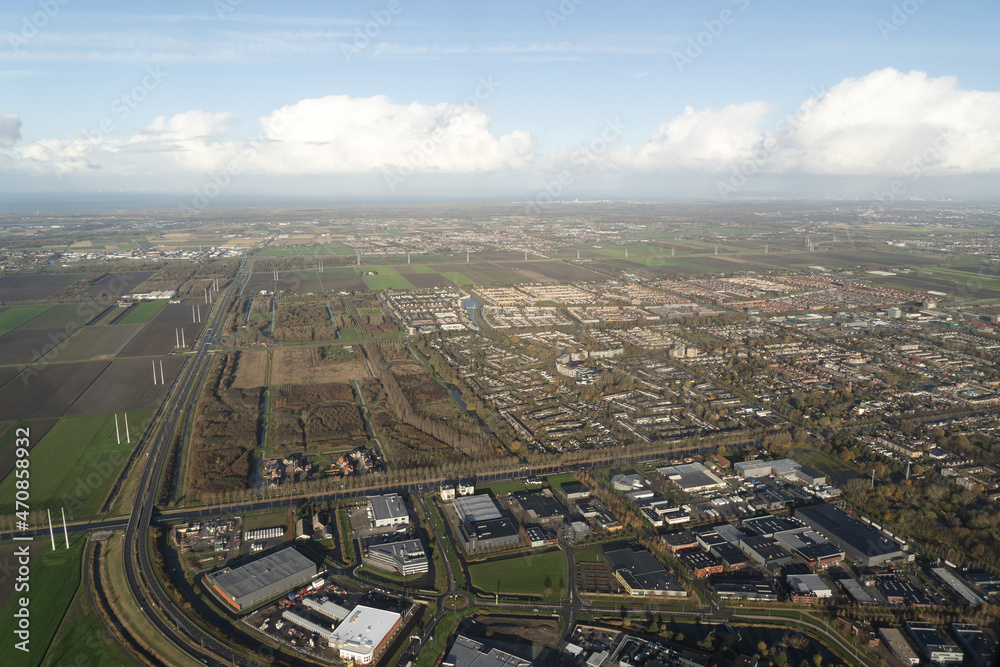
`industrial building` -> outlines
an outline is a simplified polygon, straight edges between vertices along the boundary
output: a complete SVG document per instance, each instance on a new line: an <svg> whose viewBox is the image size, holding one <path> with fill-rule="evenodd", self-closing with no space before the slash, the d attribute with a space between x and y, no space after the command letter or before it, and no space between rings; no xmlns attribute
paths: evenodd
<svg viewBox="0 0 1000 667"><path fill-rule="evenodd" d="M522 544L522 538L518 524L513 518L507 517L493 519L473 521L464 521L459 524L458 536L466 553L471 554L501 550L518 547Z"/></svg>
<svg viewBox="0 0 1000 667"><path fill-rule="evenodd" d="M812 567L819 568L826 567L844 560L846 555L843 550L832 544L826 539L810 528L799 528L794 530L775 533L773 536L777 543L790 552L802 562Z"/></svg>
<svg viewBox="0 0 1000 667"><path fill-rule="evenodd" d="M442 667L531 667L532 663L495 648L487 652L483 650L485 645L458 634L453 645L442 663Z"/></svg>
<svg viewBox="0 0 1000 667"><path fill-rule="evenodd" d="M811 507L795 509L796 516L819 533L830 542L843 550L848 557L866 567L876 566L896 558L902 558L904 553L900 545L846 512L832 505L824 504Z"/></svg>
<svg viewBox="0 0 1000 667"><path fill-rule="evenodd" d="M686 567L690 570L695 578L703 578L713 574L720 574L723 570L723 564L712 555L710 553L696 549L689 549L681 551L677 555L678 559Z"/></svg>
<svg viewBox="0 0 1000 667"><path fill-rule="evenodd" d="M791 574L786 576L786 582L793 593L806 594L811 594L820 599L833 597L833 590L816 574L801 575Z"/></svg>
<svg viewBox="0 0 1000 667"><path fill-rule="evenodd" d="M510 506L516 518L523 524L530 524L537 525L543 528L553 528L561 526L565 519L565 511L563 507L555 498L550 490L546 489L540 491L520 493L510 496Z"/></svg>
<svg viewBox="0 0 1000 667"><path fill-rule="evenodd" d="M317 566L309 559L293 548L289 547L234 569L226 568L206 575L206 584L238 611L246 609L260 602L270 599L306 583L317 575Z"/></svg>
<svg viewBox="0 0 1000 667"><path fill-rule="evenodd" d="M913 639L917 647L930 662L943 663L961 663L964 658L964 653L956 644L948 640L930 623L918 621L906 621L906 627L907 631Z"/></svg>
<svg viewBox="0 0 1000 667"><path fill-rule="evenodd" d="M953 623L951 627L952 633L956 638L969 657L971 662L978 667L988 667L995 664L998 653L998 646L996 641L988 636L978 625L967 623Z"/></svg>
<svg viewBox="0 0 1000 667"><path fill-rule="evenodd" d="M472 522L483 521L502 518L503 515L495 500L489 494L480 494L471 496L459 497L454 502L454 506L459 518L463 521Z"/></svg>
<svg viewBox="0 0 1000 667"><path fill-rule="evenodd" d="M335 603L328 601L319 602L308 597L303 599L303 604L313 612L335 622L339 622L343 620L350 614L351 610Z"/></svg>
<svg viewBox="0 0 1000 667"><path fill-rule="evenodd" d="M688 593L663 567L648 551L641 549L624 548L619 550L605 552L605 556L614 570L616 578L632 596L657 596L686 597Z"/></svg>
<svg viewBox="0 0 1000 667"><path fill-rule="evenodd" d="M402 576L407 576L429 572L429 561L420 540L414 539L398 542L370 545L367 550L367 563L382 570L393 571Z"/></svg>
<svg viewBox="0 0 1000 667"><path fill-rule="evenodd" d="M724 490L728 488L725 482L700 463L692 463L660 468L656 469L665 477L673 482L684 491L689 494L696 494Z"/></svg>
<svg viewBox="0 0 1000 667"><path fill-rule="evenodd" d="M751 561L761 566L769 568L789 564L793 558L781 548L773 538L754 536L742 540L737 546Z"/></svg>
<svg viewBox="0 0 1000 667"><path fill-rule="evenodd" d="M328 641L330 646L339 650L339 657L343 660L363 664L369 664L378 657L401 626L402 618L398 613L358 605L330 636Z"/></svg>
<svg viewBox="0 0 1000 667"><path fill-rule="evenodd" d="M367 497L369 511L374 527L379 528L400 525L405 525L409 523L409 516L402 498L395 493L378 496L371 496Z"/></svg>
<svg viewBox="0 0 1000 667"><path fill-rule="evenodd" d="M738 463L734 465L735 472L745 478L753 478L766 477L773 474L776 478L807 485L811 484L822 486L826 484L826 477L790 459L781 459L773 461L763 461L755 460Z"/></svg>
<svg viewBox="0 0 1000 667"><path fill-rule="evenodd" d="M720 599L738 599L772 601L778 600L778 596L769 582L763 579L743 578L726 578L718 577L712 583Z"/></svg>
<svg viewBox="0 0 1000 667"><path fill-rule="evenodd" d="M973 607L977 607L983 604L984 600L972 590L954 574L945 568L944 567L932 568L930 571L949 587L961 600L965 604Z"/></svg>
<svg viewBox="0 0 1000 667"><path fill-rule="evenodd" d="M891 653L905 664L912 665L918 665L920 661L919 656L900 630L896 628L879 628L878 633L882 640L889 649Z"/></svg>

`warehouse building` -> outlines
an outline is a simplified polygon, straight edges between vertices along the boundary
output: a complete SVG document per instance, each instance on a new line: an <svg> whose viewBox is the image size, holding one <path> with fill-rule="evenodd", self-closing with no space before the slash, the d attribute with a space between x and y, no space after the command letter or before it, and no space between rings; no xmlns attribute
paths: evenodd
<svg viewBox="0 0 1000 667"><path fill-rule="evenodd" d="M402 576L407 576L429 572L429 561L420 540L414 539L386 544L377 544L369 546L367 552L367 563L379 569L387 571L394 571Z"/></svg>
<svg viewBox="0 0 1000 667"><path fill-rule="evenodd" d="M319 602L309 597L303 599L303 604L313 612L335 622L339 622L343 620L350 614L351 610L347 608L328 601Z"/></svg>
<svg viewBox="0 0 1000 667"><path fill-rule="evenodd" d="M881 628L877 631L882 640L889 649L891 653L905 664L912 665L918 665L920 661L919 656L900 630L896 628Z"/></svg>
<svg viewBox="0 0 1000 667"><path fill-rule="evenodd" d="M755 460L738 463L734 465L734 469L737 474L747 479L766 477L773 474L777 478L795 483L818 485L822 486L826 484L826 477L790 459L781 459L773 461L763 461Z"/></svg>
<svg viewBox="0 0 1000 667"><path fill-rule="evenodd" d="M768 581L762 579L742 578L723 578L719 577L712 582L717 594L720 599L739 599L769 601L778 601L778 595Z"/></svg>
<svg viewBox="0 0 1000 667"><path fill-rule="evenodd" d="M710 553L696 549L684 550L677 554L678 559L685 565L695 578L704 578L713 574L720 574L723 570L723 564L712 555Z"/></svg>
<svg viewBox="0 0 1000 667"><path fill-rule="evenodd" d="M531 667L532 663L495 648L484 652L484 645L459 634L443 662L441 663L442 667Z"/></svg>
<svg viewBox="0 0 1000 667"><path fill-rule="evenodd" d="M503 515L495 500L488 494L475 495L462 497L457 498L454 503L455 510L462 521L472 522L483 521L502 518Z"/></svg>
<svg viewBox="0 0 1000 667"><path fill-rule="evenodd" d="M474 521L464 521L459 524L458 536L466 553L471 554L498 551L521 546L522 538L519 526L513 518L505 517L493 519Z"/></svg>
<svg viewBox="0 0 1000 667"><path fill-rule="evenodd" d="M550 490L546 489L540 491L520 493L510 496L510 506L515 516L521 523L537 525L543 528L554 528L562 525L565 519L565 512L563 507L554 497Z"/></svg>
<svg viewBox="0 0 1000 667"><path fill-rule="evenodd" d="M903 557L904 553L900 545L846 512L832 505L824 504L811 507L796 509L796 516L819 533L830 542L843 550L848 557L866 567L870 567L882 564L890 560Z"/></svg>
<svg viewBox="0 0 1000 667"><path fill-rule="evenodd" d="M995 664L998 656L998 647L997 642L988 636L978 625L967 623L953 623L951 627L952 633L956 638L969 657L971 662L977 667L988 667Z"/></svg>
<svg viewBox="0 0 1000 667"><path fill-rule="evenodd" d="M964 653L956 644L948 640L930 623L918 621L906 621L906 628L918 648L930 662L943 663L961 663L964 658Z"/></svg>
<svg viewBox="0 0 1000 667"><path fill-rule="evenodd" d="M663 567L648 551L641 549L626 548L604 553L615 572L615 576L625 589L633 596L655 596L686 597L688 593Z"/></svg>
<svg viewBox="0 0 1000 667"><path fill-rule="evenodd" d="M289 547L254 561L235 569L227 568L206 575L206 584L238 611L246 609L258 603L278 596L309 581L317 575L317 567L313 562L293 548Z"/></svg>
<svg viewBox="0 0 1000 667"><path fill-rule="evenodd" d="M793 593L804 594L810 594L820 599L828 598L832 598L833 594L832 590L818 575L812 574L805 575L791 574L786 577L787 584Z"/></svg>
<svg viewBox="0 0 1000 667"><path fill-rule="evenodd" d="M951 572L945 568L940 567L931 569L932 573L952 589L957 596L968 606L977 607L983 604L984 600L970 589L967 585Z"/></svg>
<svg viewBox="0 0 1000 667"><path fill-rule="evenodd" d="M759 536L753 536L742 540L737 546L750 560L758 565L768 568L785 565L791 562L791 556L786 552L771 538Z"/></svg>
<svg viewBox="0 0 1000 667"><path fill-rule="evenodd" d="M697 494L715 491L722 491L728 488L725 482L700 463L694 463L666 467L656 469L665 477L673 482L684 491L689 494Z"/></svg>
<svg viewBox="0 0 1000 667"><path fill-rule="evenodd" d="M409 524L409 516L402 498L395 493L385 495L368 497L369 514L372 519L373 525L378 528Z"/></svg>
<svg viewBox="0 0 1000 667"><path fill-rule="evenodd" d="M376 609L359 604L329 637L329 645L339 650L339 657L343 660L368 665L380 656L402 624L402 617L398 613Z"/></svg>
<svg viewBox="0 0 1000 667"><path fill-rule="evenodd" d="M775 533L773 537L781 546L789 551L802 562L812 567L821 568L843 561L845 557L844 551L831 543L819 534L810 528L800 528L789 531Z"/></svg>
<svg viewBox="0 0 1000 667"><path fill-rule="evenodd" d="M282 612L282 618L294 625L304 629L309 633L315 633L329 644L334 630L320 623L315 622L301 615L289 610Z"/></svg>

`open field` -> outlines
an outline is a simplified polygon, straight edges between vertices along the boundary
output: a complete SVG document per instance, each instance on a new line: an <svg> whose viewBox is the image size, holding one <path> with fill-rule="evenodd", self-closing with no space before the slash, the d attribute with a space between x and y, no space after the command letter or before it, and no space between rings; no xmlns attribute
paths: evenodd
<svg viewBox="0 0 1000 667"><path fill-rule="evenodd" d="M341 292L339 291L354 292L367 292L371 291L366 282L357 274L346 276L329 276L330 270L327 268L321 276L321 281L324 291Z"/></svg>
<svg viewBox="0 0 1000 667"><path fill-rule="evenodd" d="M549 282L546 278L540 276L534 279L526 276L520 272L491 263L477 262L458 262L446 264L435 264L431 266L442 275L446 277L452 273L458 273L466 280L466 284L475 284L482 285L495 283L504 284L513 284L535 280L543 282Z"/></svg>
<svg viewBox="0 0 1000 667"><path fill-rule="evenodd" d="M38 329L59 328L71 330L85 326L102 313L112 304L108 302L89 302L74 304L62 304L49 307L45 312L29 321L25 326L27 328Z"/></svg>
<svg viewBox="0 0 1000 667"><path fill-rule="evenodd" d="M540 596L543 602L557 602L565 593L567 582L567 563L564 551L554 550L548 552L473 564L469 566L472 585L488 595L492 595L498 591L500 595Z"/></svg>
<svg viewBox="0 0 1000 667"><path fill-rule="evenodd" d="M144 324L150 322L167 304L167 300L144 301L130 307L124 317L117 322L119 324Z"/></svg>
<svg viewBox="0 0 1000 667"><path fill-rule="evenodd" d="M860 476L855 469L823 452L811 450L800 450L796 452L796 458L801 459L803 463L827 475L830 483L840 486L851 480Z"/></svg>
<svg viewBox="0 0 1000 667"><path fill-rule="evenodd" d="M319 385L292 385L280 388L270 394L273 402L269 424L270 436L268 446L268 457L288 455L292 453L313 454L346 452L367 444L368 438L360 410L354 399L353 391L348 383L332 383Z"/></svg>
<svg viewBox="0 0 1000 667"><path fill-rule="evenodd" d="M80 585L82 553L86 540L85 536L72 538L68 551L61 543L59 549L53 551L40 543L33 544L32 553L30 591L31 631L30 652L26 653L12 648L17 621L13 615L15 607L9 601L0 620L0 631L6 639L3 654L5 667L24 666L36 667L51 643Z"/></svg>
<svg viewBox="0 0 1000 667"><path fill-rule="evenodd" d="M40 274L24 275L18 275L0 276L0 303L37 300L44 299L59 290L79 280L82 276L74 274Z"/></svg>
<svg viewBox="0 0 1000 667"><path fill-rule="evenodd" d="M486 490L495 496L508 495L512 493L518 493L525 490L525 486L522 479L507 481L481 485L476 485L476 492Z"/></svg>
<svg viewBox="0 0 1000 667"><path fill-rule="evenodd" d="M561 489L564 485L580 483L574 476L567 474L563 474L561 475L557 475L546 477L546 481L551 489L556 490Z"/></svg>
<svg viewBox="0 0 1000 667"><path fill-rule="evenodd" d="M332 341L336 339L336 327L326 303L318 301L306 302L283 301L278 303L275 310L274 338L281 342L297 342Z"/></svg>
<svg viewBox="0 0 1000 667"><path fill-rule="evenodd" d="M151 411L130 413L131 445L126 440L121 416L121 443L117 443L114 415L93 415L60 419L36 444L31 454L33 462L31 482L32 507L37 509L65 507L68 519L87 519L96 515L129 453L137 443L137 436L151 417ZM0 515L14 512L14 480L9 474L0 485Z"/></svg>
<svg viewBox="0 0 1000 667"><path fill-rule="evenodd" d="M191 347L203 328L206 315L203 307L203 323L190 323L190 308L188 308L188 321L184 323L160 323L155 321L146 325L142 330L119 355L123 357L130 357L160 355L167 355L175 351L177 336L176 329L183 328L186 345Z"/></svg>
<svg viewBox="0 0 1000 667"><path fill-rule="evenodd" d="M355 254L354 250L336 243L327 243L324 241L315 245L283 246L268 246L255 254L259 257L286 257L309 256L321 257L326 256L352 256Z"/></svg>
<svg viewBox="0 0 1000 667"><path fill-rule="evenodd" d="M84 664L90 667L117 667L130 664L130 660L106 631L90 605L88 589L80 587L67 610L45 657L42 667L56 667L72 664Z"/></svg>
<svg viewBox="0 0 1000 667"><path fill-rule="evenodd" d="M41 359L44 363L76 361L82 361L91 359L112 358L122 351L143 328L143 324L126 324L111 326L93 326L80 328L68 339Z"/></svg>
<svg viewBox="0 0 1000 667"><path fill-rule="evenodd" d="M261 350L249 350L239 352L237 369L233 387L240 389L245 389L265 386L268 352Z"/></svg>
<svg viewBox="0 0 1000 667"><path fill-rule="evenodd" d="M15 442L18 437L18 428L29 428L29 440L31 445L36 444L56 422L56 418L40 420L11 422L0 424L0 480L4 479L13 468L17 460Z"/></svg>
<svg viewBox="0 0 1000 667"><path fill-rule="evenodd" d="M151 321L152 324L169 324L174 325L193 324L192 319L192 306L201 306L202 321L207 320L212 304L205 304L203 298L190 298L184 300L179 304L174 304L166 303L162 307Z"/></svg>
<svg viewBox="0 0 1000 667"><path fill-rule="evenodd" d="M70 415L103 414L116 411L153 410L159 406L172 382L178 376L183 361L182 357L171 356L162 359L165 384L160 383L160 359L156 360L157 385L152 384L152 362L147 359L116 359L104 370L69 408L65 414Z"/></svg>
<svg viewBox="0 0 1000 667"><path fill-rule="evenodd" d="M359 267L359 270L376 271L378 275L362 277L371 290L378 292L388 289L412 289L413 285L393 268L388 266L373 266L371 267Z"/></svg>
<svg viewBox="0 0 1000 667"><path fill-rule="evenodd" d="M0 311L0 335L5 334L24 325L34 318L38 317L52 306L39 305L37 306L14 306Z"/></svg>
<svg viewBox="0 0 1000 667"><path fill-rule="evenodd" d="M0 338L0 364L24 364L33 362L65 341L70 335L62 329L32 329L20 328L9 332Z"/></svg>
<svg viewBox="0 0 1000 667"><path fill-rule="evenodd" d="M278 386L288 384L304 384L346 382L353 379L359 379L367 377L364 364L355 358L322 360L319 351L315 348L293 348L289 349L277 349L273 352L271 386Z"/></svg>
<svg viewBox="0 0 1000 667"><path fill-rule="evenodd" d="M107 274L80 291L84 295L103 295L112 297L135 292L136 287L154 275L155 271L136 271L134 272L120 272Z"/></svg>
<svg viewBox="0 0 1000 667"><path fill-rule="evenodd" d="M31 367L24 370L19 376L12 379L0 388L0 422L21 419L34 419L48 417L60 417L107 367L110 361L88 361Z"/></svg>
<svg viewBox="0 0 1000 667"><path fill-rule="evenodd" d="M451 271L440 274L457 286L473 285L477 284L474 281L466 277L461 273L454 271Z"/></svg>

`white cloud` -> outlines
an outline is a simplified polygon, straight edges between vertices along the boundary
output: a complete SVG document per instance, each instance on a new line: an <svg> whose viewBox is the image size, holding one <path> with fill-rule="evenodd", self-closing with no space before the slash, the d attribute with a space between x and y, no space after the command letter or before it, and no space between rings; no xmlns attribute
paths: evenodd
<svg viewBox="0 0 1000 667"><path fill-rule="evenodd" d="M722 171L732 164L747 158L763 137L759 126L772 107L764 102L750 102L744 104L730 105L718 110L709 109L697 111L688 106L683 114L663 123L650 139L635 149L629 147L613 154L613 161L624 168L642 171L657 170L693 170L705 172Z"/></svg>
<svg viewBox="0 0 1000 667"><path fill-rule="evenodd" d="M21 123L20 118L16 115L4 115L0 108L0 148L12 148L21 137L20 131Z"/></svg>
<svg viewBox="0 0 1000 667"><path fill-rule="evenodd" d="M525 130L497 136L489 130L489 117L480 109L449 104L396 104L383 96L364 98L332 96L304 100L276 111L260 119L261 129L257 136L239 140L225 138L236 118L233 114L193 111L157 119L150 125L125 138L109 133L86 132L65 141L47 139L7 151L0 155L0 168L19 173L61 174L98 169L110 174L145 175L210 172L236 169L243 173L290 174L374 173L402 167L420 172L475 173L524 169L534 157L533 139Z"/></svg>

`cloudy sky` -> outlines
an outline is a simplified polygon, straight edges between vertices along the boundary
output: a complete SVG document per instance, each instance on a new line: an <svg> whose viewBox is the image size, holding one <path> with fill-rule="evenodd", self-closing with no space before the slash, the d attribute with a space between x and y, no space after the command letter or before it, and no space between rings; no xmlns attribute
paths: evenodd
<svg viewBox="0 0 1000 667"><path fill-rule="evenodd" d="M508 0L494 3L385 0L363 3L243 0L181 0L169 3L65 0L7 0L0 11L0 197L44 197L58 193L157 192L209 205L232 204L247 195L397 202L422 199L528 200L614 198L867 197L895 186L907 196L995 197L1000 190L1000 6L995 1L845 0L836 3L793 0L733 0L622 2L599 0Z"/></svg>

